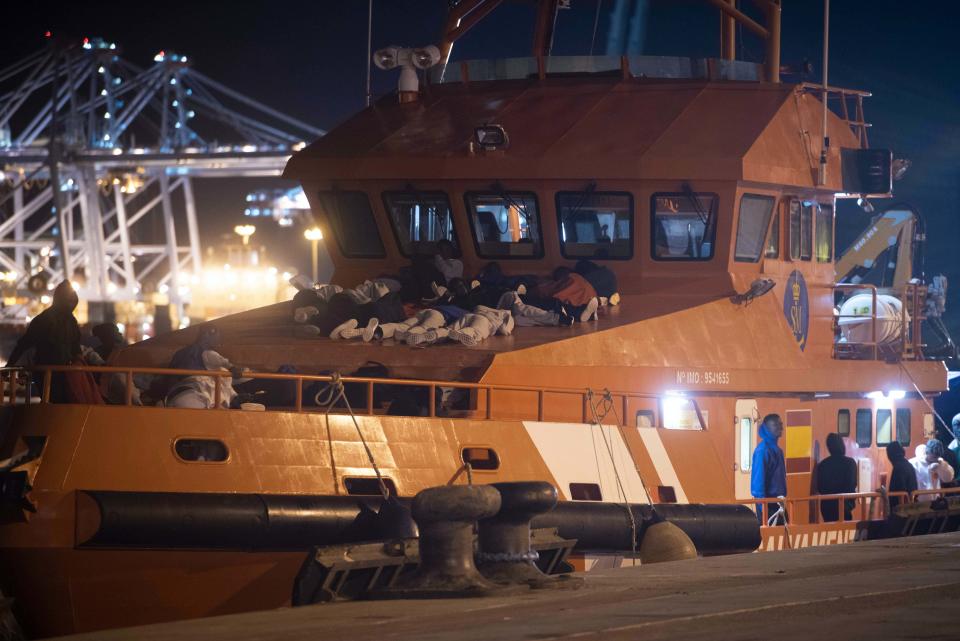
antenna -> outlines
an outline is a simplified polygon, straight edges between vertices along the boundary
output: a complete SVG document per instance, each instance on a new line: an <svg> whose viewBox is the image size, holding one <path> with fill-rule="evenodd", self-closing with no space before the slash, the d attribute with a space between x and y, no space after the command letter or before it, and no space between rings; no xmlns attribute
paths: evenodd
<svg viewBox="0 0 960 641"><path fill-rule="evenodd" d="M822 145L820 158L819 185L825 185L827 178L827 151L829 147L829 138L827 130L828 106L828 66L829 44L829 16L830 0L824 0L823 52L823 63L822 116Z"/></svg>

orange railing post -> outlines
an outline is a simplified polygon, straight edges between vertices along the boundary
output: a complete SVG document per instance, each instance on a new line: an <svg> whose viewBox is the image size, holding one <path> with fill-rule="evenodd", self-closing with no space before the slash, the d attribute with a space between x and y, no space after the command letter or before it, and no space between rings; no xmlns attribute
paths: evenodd
<svg viewBox="0 0 960 641"><path fill-rule="evenodd" d="M213 380L215 388L214 393L214 409L220 409L221 400L222 400L221 396L220 377L217 373L210 376L214 379Z"/></svg>
<svg viewBox="0 0 960 641"><path fill-rule="evenodd" d="M125 390L125 405L129 406L132 405L133 387L134 386L133 379L133 369L126 371Z"/></svg>
<svg viewBox="0 0 960 641"><path fill-rule="evenodd" d="M50 403L50 398L52 382L52 371L48 369L44 373L43 383L42 390L41 399L43 403Z"/></svg>

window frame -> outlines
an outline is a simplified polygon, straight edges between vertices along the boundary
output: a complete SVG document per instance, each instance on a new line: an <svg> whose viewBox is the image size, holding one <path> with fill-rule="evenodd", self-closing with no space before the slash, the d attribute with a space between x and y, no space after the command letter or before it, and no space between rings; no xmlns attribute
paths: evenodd
<svg viewBox="0 0 960 641"><path fill-rule="evenodd" d="M635 426L639 428L657 428L658 426L656 419L656 411L652 409L643 408L636 411L635 416ZM640 426L640 420L641 416L649 418L650 424L649 426Z"/></svg>
<svg viewBox="0 0 960 641"><path fill-rule="evenodd" d="M569 260L577 260L584 259L593 261L620 260L631 260L634 255L634 247L636 239L635 233L636 227L635 222L636 214L635 200L631 191L581 191L565 190L555 192L554 197L555 211L557 218L557 237L562 257ZM629 240L628 247L629 253L625 256L610 256L606 257L592 256L568 256L566 250L562 232L563 226L562 214L560 204L560 198L564 196L577 196L575 195L596 196L626 196L629 204ZM614 244L611 239L611 246Z"/></svg>
<svg viewBox="0 0 960 641"><path fill-rule="evenodd" d="M816 209L814 213L815 224L814 233L814 241L813 252L816 262L822 264L834 263L835 245L835 221L836 217L835 206L816 202ZM821 212L826 209L830 209L830 231L828 249L828 253L825 258L821 258L819 251L819 234L821 227Z"/></svg>
<svg viewBox="0 0 960 641"><path fill-rule="evenodd" d="M875 424L876 434L876 443L878 447L884 447L896 440L894 416L893 410L890 408L880 408L876 410ZM881 440L881 436L880 432L881 426L881 415L885 415L889 421L889 437L886 441Z"/></svg>
<svg viewBox="0 0 960 641"><path fill-rule="evenodd" d="M787 228L788 233L787 254L792 262L812 262L814 254L814 231L816 215L813 208L820 204L815 202L808 208L804 206L804 200L795 196L786 197ZM798 223L798 232L794 235L793 228L793 204L797 205ZM804 212L806 208L810 210L810 220L808 224L806 237L804 233ZM809 255L804 256L804 240L805 236L809 245ZM797 250L794 254L794 245L795 239Z"/></svg>
<svg viewBox="0 0 960 641"><path fill-rule="evenodd" d="M873 412L871 409L857 408L855 416L855 441L859 447L868 447L872 446L873 440ZM869 420L869 424L867 427L866 432L867 442L861 442L860 416L866 416Z"/></svg>
<svg viewBox="0 0 960 641"><path fill-rule="evenodd" d="M851 433L851 418L850 410L845 408L837 410L837 434L843 437L849 437ZM841 422L840 418L842 414L846 416L846 431L841 431Z"/></svg>
<svg viewBox="0 0 960 641"><path fill-rule="evenodd" d="M911 441L912 414L909 407L898 407L895 409L894 426L896 441L905 447L909 446ZM906 416L905 424L906 426L906 441L901 440L901 416L905 414Z"/></svg>
<svg viewBox="0 0 960 641"><path fill-rule="evenodd" d="M373 228L376 232L380 247L380 252L375 254L363 254L349 253L345 250L343 240L337 229L337 224L334 224L334 217L330 215L325 206L324 208L323 215L330 230L334 238L340 252L343 257L353 259L382 259L387 257L386 245L383 240L377 221L377 216L373 209L369 195L366 191L360 190L329 189L316 192L318 198L322 199L326 194L362 194L365 198Z"/></svg>
<svg viewBox="0 0 960 641"><path fill-rule="evenodd" d="M538 194L534 191L510 190L506 189L499 192L488 190L472 190L463 192L463 199L469 230L474 246L477 257L486 260L533 260L542 259L545 255L545 242L542 223L541 210ZM531 197L536 209L537 230L540 236L539 245L539 251L527 256L505 255L489 255L482 253L479 240L474 223L475 208L471 206L471 198L478 196L500 196L504 194L514 196ZM538 243L533 243L535 250Z"/></svg>
<svg viewBox="0 0 960 641"><path fill-rule="evenodd" d="M720 198L718 193L706 191L702 192L695 191L691 193L697 198L712 197L714 204L712 214L713 225L711 231L712 235L710 239L711 249L711 254L708 258L658 257L656 253L656 231L657 227L656 202L657 197L671 197L688 198L690 194L682 192L655 192L651 194L649 211L650 225L650 237L649 250L651 259L658 262L692 262L699 263L712 261L717 256L716 245L717 229L719 221Z"/></svg>
<svg viewBox="0 0 960 641"><path fill-rule="evenodd" d="M774 217L777 203L774 196L744 192L741 196L737 213L737 224L734 236L734 249L733 253L735 262L750 263L758 263L761 259L765 257L771 225L771 221ZM743 202L749 198L755 200L762 200L770 202L770 208L766 216L766 223L763 230L763 234L759 244L759 250L755 258L743 257L738 256L738 251L740 236L740 231L743 220Z"/></svg>
<svg viewBox="0 0 960 641"><path fill-rule="evenodd" d="M451 200L447 192L440 190L421 191L415 190L388 190L381 193L381 198L388 221L401 255L406 258L410 258L429 255L430 254L420 254L408 253L405 249L401 240L399 227L394 217L391 204L388 199L390 196L403 195L423 196L428 197L442 196L446 201L447 207L450 214L450 221L453 237L453 243L457 252L458 256L462 256L461 244L456 228ZM436 243L440 241L426 241ZM425 241L409 241L412 242L423 242Z"/></svg>

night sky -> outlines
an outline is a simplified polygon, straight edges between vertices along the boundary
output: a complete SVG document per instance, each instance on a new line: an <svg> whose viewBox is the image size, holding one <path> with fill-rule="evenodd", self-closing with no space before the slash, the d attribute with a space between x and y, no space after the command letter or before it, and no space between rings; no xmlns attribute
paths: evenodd
<svg viewBox="0 0 960 641"><path fill-rule="evenodd" d="M193 2L125 2L88 0L81 2L15 2L5 8L6 26L0 45L0 68L43 46L43 31L80 36L100 36L117 42L126 58L144 67L160 49L189 55L197 68L218 81L314 125L329 129L364 106L367 0ZM957 203L960 193L960 50L955 26L960 23L960 4L951 2L875 0L834 0L831 15L830 84L871 90L875 95L866 102L871 146L893 148L897 156L912 159L913 167L895 187L897 199L914 203L926 217L928 229L927 274L945 270L952 278L950 318L960 318L960 261L955 256L960 239ZM651 0L644 54L718 56L718 12L704 3L681 0ZM507 1L455 46L453 60L529 55L533 10L529 3ZM446 0L374 0L373 49L392 44L418 46L436 42L447 6ZM808 60L816 70L810 80L820 79L822 4L819 0L783 0L783 65ZM593 41L595 53L604 53L612 0L602 1L598 30L593 38L596 0L572 0L573 9L560 12L553 54L587 54ZM205 241L214 241L242 219L244 193L261 183L220 179L197 186ZM258 236L272 247L302 247L302 252L273 256L278 265L307 265L308 251L300 229L280 230L261 222ZM868 217L850 202L840 207L840 248L867 223ZM760 41L748 36L741 40L740 57L761 62L764 53ZM396 74L374 70L374 93L378 96L395 88ZM742 0L743 9L751 11L751 2Z"/></svg>

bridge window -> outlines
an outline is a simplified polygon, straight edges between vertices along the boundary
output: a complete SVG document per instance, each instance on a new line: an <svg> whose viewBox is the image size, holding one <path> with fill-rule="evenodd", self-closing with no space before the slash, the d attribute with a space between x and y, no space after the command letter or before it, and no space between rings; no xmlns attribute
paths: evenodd
<svg viewBox="0 0 960 641"><path fill-rule="evenodd" d="M872 443L872 412L868 409L858 409L856 412L856 442L859 447L869 447Z"/></svg>
<svg viewBox="0 0 960 641"><path fill-rule="evenodd" d="M688 192L690 193L660 193L652 195L652 257L657 260L680 260L693 261L708 260L713 257L716 228L716 214L718 199L716 194Z"/></svg>
<svg viewBox="0 0 960 641"><path fill-rule="evenodd" d="M631 194L610 192L558 192L556 197L561 253L565 258L630 259L633 253L633 200Z"/></svg>
<svg viewBox="0 0 960 641"><path fill-rule="evenodd" d="M735 260L743 262L757 262L764 248L764 241L775 202L773 197L750 194L745 194L741 199L736 239Z"/></svg>
<svg viewBox="0 0 960 641"><path fill-rule="evenodd" d="M483 258L499 259L510 258L538 258L543 256L543 250L537 202L535 194L528 192L516 192L484 193L471 192L466 194L465 199L470 218L478 255Z"/></svg>
<svg viewBox="0 0 960 641"><path fill-rule="evenodd" d="M832 206L828 205L819 205L816 210L816 241L815 245L816 261L823 263L827 263L833 261L834 227L834 210Z"/></svg>
<svg viewBox="0 0 960 641"><path fill-rule="evenodd" d="M838 410L837 419L837 434L841 436L850 436L850 411L846 409L842 409Z"/></svg>
<svg viewBox="0 0 960 641"><path fill-rule="evenodd" d="M419 255L433 255L437 253L436 245L439 240L449 240L456 248L458 244L448 198L444 192L387 192L383 194L384 203L392 224L402 254L408 257Z"/></svg>
<svg viewBox="0 0 960 641"><path fill-rule="evenodd" d="M791 200L789 207L789 220L790 256L791 260L800 260L809 261L812 256L813 210L815 204L807 202L803 203L796 200Z"/></svg>
<svg viewBox="0 0 960 641"><path fill-rule="evenodd" d="M904 446L909 446L911 439L911 412L909 408L896 408L896 423L897 441Z"/></svg>
<svg viewBox="0 0 960 641"><path fill-rule="evenodd" d="M331 227L341 253L346 257L361 258L380 258L385 256L385 250L377 228L373 213L366 193L358 191L328 191L319 193L319 202L321 215L325 216Z"/></svg>
<svg viewBox="0 0 960 641"><path fill-rule="evenodd" d="M888 409L877 409L876 424L877 433L876 442L878 446L885 446L891 442L893 438L893 424L892 411Z"/></svg>

